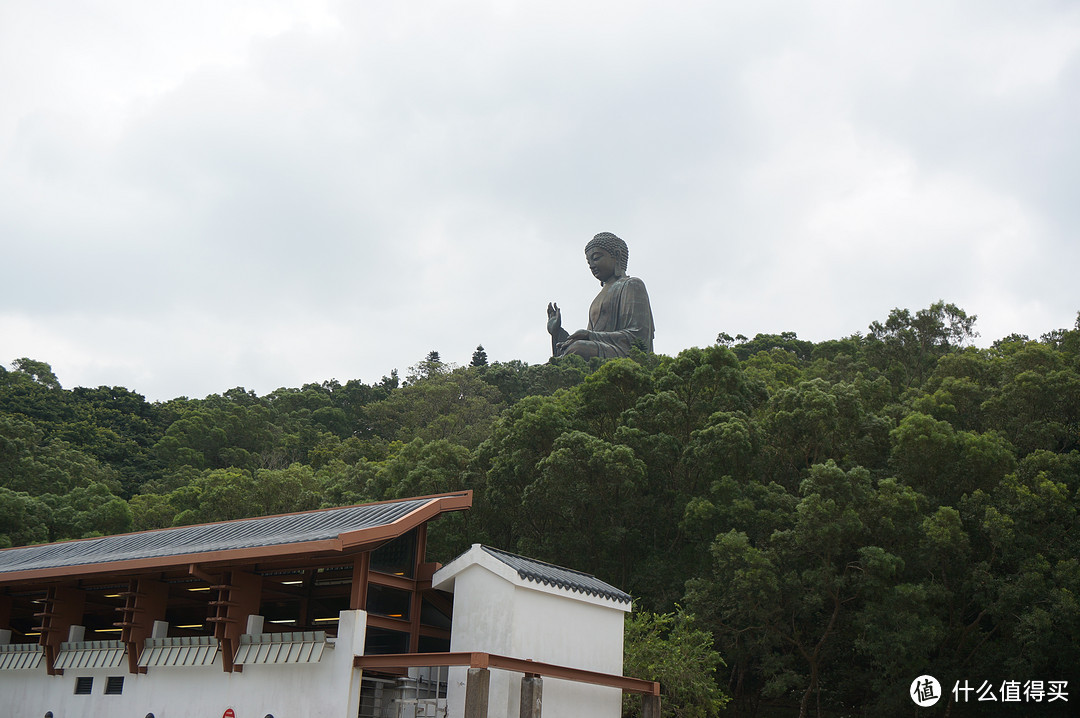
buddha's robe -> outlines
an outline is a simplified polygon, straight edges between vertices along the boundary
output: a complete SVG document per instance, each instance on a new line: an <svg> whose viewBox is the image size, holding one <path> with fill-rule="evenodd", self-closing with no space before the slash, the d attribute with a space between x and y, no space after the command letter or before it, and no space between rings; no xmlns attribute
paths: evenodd
<svg viewBox="0 0 1080 718"><path fill-rule="evenodd" d="M595 346L597 356L605 358L628 356L633 345L644 351L653 352L654 328L650 302L644 283L639 278L624 276L607 283L593 301L589 310L588 339L581 341Z"/></svg>

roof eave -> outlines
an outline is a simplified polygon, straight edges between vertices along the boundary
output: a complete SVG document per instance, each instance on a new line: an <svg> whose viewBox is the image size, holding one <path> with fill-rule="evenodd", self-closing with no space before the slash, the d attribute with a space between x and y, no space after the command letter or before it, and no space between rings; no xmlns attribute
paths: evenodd
<svg viewBox="0 0 1080 718"><path fill-rule="evenodd" d="M344 550L398 537L413 528L429 521L444 513L468 509L472 506L472 489L459 493L432 496L430 501L402 517L386 525L339 534L339 539Z"/></svg>
<svg viewBox="0 0 1080 718"><path fill-rule="evenodd" d="M376 545L395 538L443 513L467 509L472 506L472 490L417 498L430 500L423 505L391 523L339 534L337 538L313 541L276 544L248 548L178 554L167 556L52 567L0 573L0 586L106 574L133 573L185 568L193 564L224 563L251 563L294 555L326 555L341 554Z"/></svg>

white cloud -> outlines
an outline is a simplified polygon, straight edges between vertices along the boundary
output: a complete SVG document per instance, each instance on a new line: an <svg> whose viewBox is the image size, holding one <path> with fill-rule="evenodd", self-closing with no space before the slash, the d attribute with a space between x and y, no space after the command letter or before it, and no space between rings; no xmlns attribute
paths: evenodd
<svg viewBox="0 0 1080 718"><path fill-rule="evenodd" d="M493 360L545 361L544 306L558 300L568 326L582 324L595 288L580 250L595 231L615 231L631 244L630 270L648 283L657 323L656 349L668 353L714 341L716 333L796 332L815 341L860 332L895 306L919 309L942 297L977 315L986 342L1013 331L1034 335L1073 323L1077 307L1071 275L1080 253L1071 238L1080 215L1070 189L1080 180L1080 13L1071 4L921 3L883 7L836 2L662 5L658 3L412 3L407 6L295 2L135 3L117 1L0 8L0 249L0 363L24 355L51 362L65 385L116 383L156 398L203 394L243 385L261 392L327 378L376 380L434 350L462 364L480 342Z"/></svg>

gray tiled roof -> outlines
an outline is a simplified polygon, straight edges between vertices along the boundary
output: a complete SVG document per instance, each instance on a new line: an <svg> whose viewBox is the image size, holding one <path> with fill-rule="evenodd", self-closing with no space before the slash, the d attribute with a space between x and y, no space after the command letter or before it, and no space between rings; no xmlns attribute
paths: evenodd
<svg viewBox="0 0 1080 718"><path fill-rule="evenodd" d="M625 603L631 603L631 596L591 575L482 545L483 550L516 571L520 578Z"/></svg>
<svg viewBox="0 0 1080 718"><path fill-rule="evenodd" d="M212 524L188 526L92 539L31 546L0 551L0 576L8 572L83 566L102 563L157 558L177 557L194 554L309 542L336 538L341 534L390 524L428 503L432 498L424 498L385 503L338 508L288 515L246 519Z"/></svg>

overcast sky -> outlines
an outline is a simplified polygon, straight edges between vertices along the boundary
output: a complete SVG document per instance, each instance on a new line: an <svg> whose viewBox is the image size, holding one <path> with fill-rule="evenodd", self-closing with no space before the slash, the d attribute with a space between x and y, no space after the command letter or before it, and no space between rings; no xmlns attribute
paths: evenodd
<svg viewBox="0 0 1080 718"><path fill-rule="evenodd" d="M481 343L492 360L547 361L546 304L557 300L569 331L585 326L588 304L599 288L584 263L583 246L598 231L613 231L630 244L630 273L646 281L655 316L658 353L712 344L718 334L793 332L814 341L854 335L896 307L918 310L941 298L977 315L982 345L1015 331L1032 336L1074 324L1080 305L1080 4L1073 1L737 2L298 2L265 0L40 2L0 0L0 365L25 356L50 363L65 388L119 384L155 400L218 393L239 385L260 393L330 379L376 381L396 367L403 374L432 350L461 365Z"/></svg>

